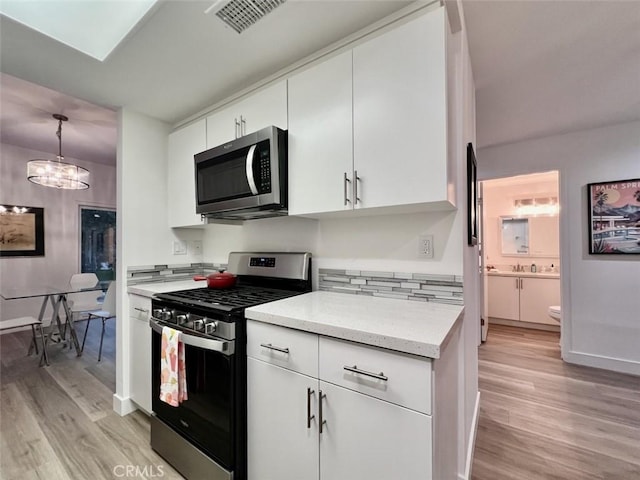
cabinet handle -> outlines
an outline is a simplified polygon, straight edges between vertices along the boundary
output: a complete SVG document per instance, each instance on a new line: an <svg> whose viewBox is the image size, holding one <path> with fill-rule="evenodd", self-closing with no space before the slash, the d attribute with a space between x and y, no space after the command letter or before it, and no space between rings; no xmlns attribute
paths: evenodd
<svg viewBox="0 0 640 480"><path fill-rule="evenodd" d="M361 179L358 175L357 169L355 172L354 170L354 205L358 205L356 204L361 200L358 195L358 183Z"/></svg>
<svg viewBox="0 0 640 480"><path fill-rule="evenodd" d="M523 289L523 279L520 279L520 289Z"/></svg>
<svg viewBox="0 0 640 480"><path fill-rule="evenodd" d="M147 309L143 309L138 307L134 307L134 310L144 313L149 313L149 310Z"/></svg>
<svg viewBox="0 0 640 480"><path fill-rule="evenodd" d="M235 126L235 137L236 139L239 138L240 134L239 134L241 126L240 123L237 118L234 118Z"/></svg>
<svg viewBox="0 0 640 480"><path fill-rule="evenodd" d="M315 418L315 417L316 416L311 414L311 395L315 394L314 390L308 387L307 390L307 428L310 429L311 427L311 420Z"/></svg>
<svg viewBox="0 0 640 480"><path fill-rule="evenodd" d="M241 114L240 119L240 124L241 136L244 135L246 135L246 118L245 120Z"/></svg>
<svg viewBox="0 0 640 480"><path fill-rule="evenodd" d="M348 197L348 183L352 182L351 181L347 176L347 174L345 171L344 176L344 205L346 206L350 201L350 199Z"/></svg>
<svg viewBox="0 0 640 480"><path fill-rule="evenodd" d="M383 371L378 374L359 369L358 369L356 365L352 367L348 366L344 366L343 369L348 371L377 379L384 381L388 381L388 377L384 375Z"/></svg>
<svg viewBox="0 0 640 480"><path fill-rule="evenodd" d="M268 344L261 343L260 346L268 349L273 350L287 354L289 354L290 353L288 348L285 348L274 346L271 344L270 343Z"/></svg>
<svg viewBox="0 0 640 480"><path fill-rule="evenodd" d="M325 397L326 399L326 395L322 393L322 389L319 392L319 433L322 434L323 432L323 425L326 424L326 420L323 419L323 404L322 402Z"/></svg>
<svg viewBox="0 0 640 480"><path fill-rule="evenodd" d="M519 289L520 288L519 284L519 280L520 279L516 278L516 289Z"/></svg>

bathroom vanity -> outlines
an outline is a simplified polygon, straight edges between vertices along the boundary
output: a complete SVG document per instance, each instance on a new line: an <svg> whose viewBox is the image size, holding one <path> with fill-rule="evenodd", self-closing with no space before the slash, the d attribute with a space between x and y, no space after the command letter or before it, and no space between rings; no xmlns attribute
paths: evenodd
<svg viewBox="0 0 640 480"><path fill-rule="evenodd" d="M560 305L560 274L545 272L541 273L519 272L491 271L487 273L488 297L488 308L489 322L533 328L539 328L558 331L559 327L558 322L548 316L548 307L554 305Z"/></svg>

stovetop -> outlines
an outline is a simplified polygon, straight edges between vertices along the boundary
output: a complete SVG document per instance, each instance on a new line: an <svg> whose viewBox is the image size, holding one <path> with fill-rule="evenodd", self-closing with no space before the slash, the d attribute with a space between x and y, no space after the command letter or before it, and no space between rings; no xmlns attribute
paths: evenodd
<svg viewBox="0 0 640 480"><path fill-rule="evenodd" d="M227 312L239 311L249 307L281 299L300 294L305 292L251 286L235 286L235 287L223 289L216 289L204 288L183 290L158 294L155 297L162 300L175 301L188 305L191 305L202 308L209 308L215 310L223 310Z"/></svg>

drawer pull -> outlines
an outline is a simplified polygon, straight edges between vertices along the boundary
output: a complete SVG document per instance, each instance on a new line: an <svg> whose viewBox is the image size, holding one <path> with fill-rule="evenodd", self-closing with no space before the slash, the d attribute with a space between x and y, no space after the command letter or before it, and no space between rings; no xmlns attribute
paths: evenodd
<svg viewBox="0 0 640 480"><path fill-rule="evenodd" d="M134 310L144 313L149 313L149 310L147 309L143 309L138 307L134 307Z"/></svg>
<svg viewBox="0 0 640 480"><path fill-rule="evenodd" d="M315 417L316 416L311 414L311 395L315 394L314 390L308 387L307 390L307 428L310 429L311 427L311 420L315 418Z"/></svg>
<svg viewBox="0 0 640 480"><path fill-rule="evenodd" d="M378 374L358 369L356 365L352 366L354 367L347 366L343 366L344 370L350 371L350 372L367 376L380 380L385 381L389 380L387 379L389 378L385 376L383 372L381 372Z"/></svg>
<svg viewBox="0 0 640 480"><path fill-rule="evenodd" d="M327 423L325 419L323 417L323 404L322 402L325 397L326 399L326 394L323 394L321 389L319 392L319 433L322 434L323 432L323 426Z"/></svg>
<svg viewBox="0 0 640 480"><path fill-rule="evenodd" d="M271 344L270 343L268 344L261 343L260 346L268 349L273 350L287 354L289 354L290 353L288 348L285 348L274 346Z"/></svg>

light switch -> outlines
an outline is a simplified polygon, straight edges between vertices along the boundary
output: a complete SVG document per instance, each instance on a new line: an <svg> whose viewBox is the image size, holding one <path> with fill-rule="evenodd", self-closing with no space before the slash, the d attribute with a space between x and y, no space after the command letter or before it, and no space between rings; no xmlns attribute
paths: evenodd
<svg viewBox="0 0 640 480"><path fill-rule="evenodd" d="M187 247L186 242L175 240L173 243L173 254L176 255L186 255L187 251Z"/></svg>

